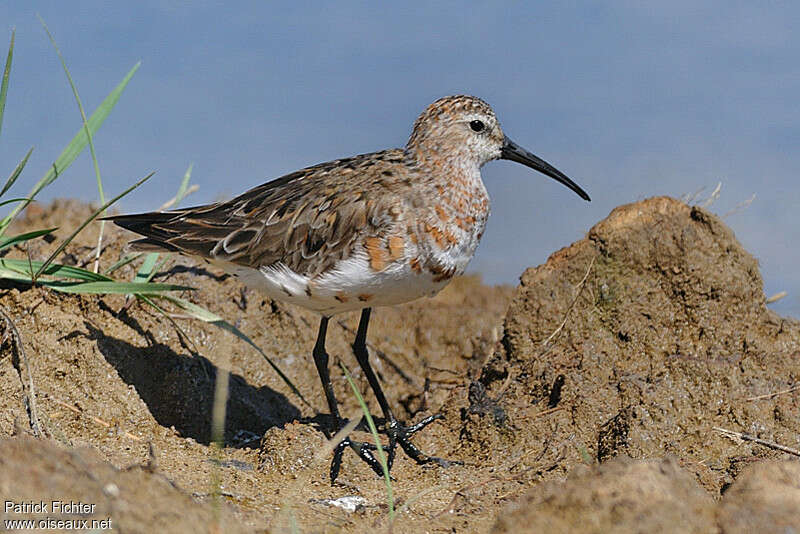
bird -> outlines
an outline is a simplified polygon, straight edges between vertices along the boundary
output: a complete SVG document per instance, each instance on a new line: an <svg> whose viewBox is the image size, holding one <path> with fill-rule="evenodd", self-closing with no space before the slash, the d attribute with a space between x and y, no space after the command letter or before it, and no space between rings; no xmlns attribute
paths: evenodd
<svg viewBox="0 0 800 534"><path fill-rule="evenodd" d="M119 226L144 236L130 243L132 249L168 251L199 257L239 277L248 286L269 296L319 313L321 317L312 354L336 430L345 427L331 383L325 341L329 319L340 312L362 311L352 348L383 413L388 469L392 467L397 445L418 464L451 465L448 460L423 453L411 440L412 436L443 416L435 413L408 427L397 419L370 364L366 340L372 307L390 306L437 294L455 277L464 272L481 239L490 211L490 200L481 176L481 166L498 158L520 163L568 187L587 202L591 197L560 170L513 142L503 131L494 110L482 99L465 94L437 99L418 116L405 146L316 164L259 185L230 200L184 209L107 217ZM346 437L335 446L329 472L332 485L339 474L343 453L350 447L378 476L383 476L383 468L376 458L377 446ZM337 432L325 432L329 438Z"/></svg>

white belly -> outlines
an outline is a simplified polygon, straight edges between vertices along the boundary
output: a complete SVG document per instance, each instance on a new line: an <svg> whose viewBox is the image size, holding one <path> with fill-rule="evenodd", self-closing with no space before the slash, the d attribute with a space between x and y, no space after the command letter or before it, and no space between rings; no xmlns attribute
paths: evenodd
<svg viewBox="0 0 800 534"><path fill-rule="evenodd" d="M294 272L281 263L259 269L249 268L230 263L216 262L220 267L240 278L245 284L266 294L271 298L291 303L330 316L338 313L370 307L393 305L410 301L425 296L435 296L450 280L434 281L434 275L426 271L418 272L413 269L408 261L398 261L390 264L380 272L373 271L365 254L356 254L336 264L333 269L314 278L310 278Z"/></svg>

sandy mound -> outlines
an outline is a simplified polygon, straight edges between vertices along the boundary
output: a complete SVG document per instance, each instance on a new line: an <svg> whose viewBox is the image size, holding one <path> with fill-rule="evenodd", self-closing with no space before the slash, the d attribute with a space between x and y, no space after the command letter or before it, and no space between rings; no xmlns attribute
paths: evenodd
<svg viewBox="0 0 800 534"><path fill-rule="evenodd" d="M655 497L680 501L690 495L710 504L730 485L715 521L741 524L755 516L778 525L793 501L770 496L762 483L750 482L748 466L787 470L791 465L764 461L787 455L753 443L735 441L712 430L715 425L798 448L798 390L767 397L790 388L800 377L800 324L767 311L756 263L715 215L660 197L618 208L580 241L554 254L545 265L526 271L517 290L482 286L477 278L458 279L436 298L376 312L370 330L374 365L399 416L412 422L437 411L446 416L414 439L424 451L464 462L449 469L423 468L398 453L393 488L399 515L394 531L488 532L510 503L546 502L554 484L606 487L597 509L616 503L610 473L637 472L652 482ZM290 377L309 404L290 391L262 357L239 339L208 324L175 316L178 326L137 302L127 308L124 296L72 296L7 284L0 285L0 304L19 329L24 355L12 336L4 336L0 361L0 393L7 402L0 414L0 435L31 434L29 411L34 394L42 432L50 441L26 441L27 457L13 444L5 445L5 461L39 464L37 447L89 445L116 469L148 464L150 443L158 463L154 475L177 486L158 498L178 510L186 498L196 502L198 519L212 509L212 480L220 480L223 499L239 524L256 529L284 529L294 519L302 531L335 530L357 532L389 525L383 482L348 451L337 486L328 483L328 459L314 458L324 439L316 424L325 404L311 356L318 319L312 314L264 299L211 267L175 257L157 280L198 287L184 296L235 323ZM374 414L379 412L350 349L357 313L332 323L328 341L335 389L345 415L358 416L358 406L336 363L339 359L351 369ZM208 443L211 404L219 365L232 370L225 447L217 456ZM31 213L19 228L74 227L88 208L64 202ZM0 470L0 487L45 499L66 497L57 486L47 491L19 471ZM95 225L60 260L70 263L85 262L98 234ZM127 236L111 228L102 265L114 263ZM555 522L579 516L554 508L576 506L584 494L575 489L575 501L558 500L548 509ZM650 501L637 500L638 481L627 486L633 500L626 509L639 510ZM39 241L29 253L39 259L58 244ZM654 460L645 464L625 462L601 464L617 456ZM116 476L112 467L89 462L86 469ZM687 525L703 525L707 516L688 512ZM729 501L753 508L748 516L737 515ZM136 269L129 264L116 275L130 280ZM343 502L359 502L354 513L342 507ZM142 475L137 492L154 482ZM196 530L188 523L171 531ZM101 504L101 495L84 490Z"/></svg>
<svg viewBox="0 0 800 534"><path fill-rule="evenodd" d="M611 532L620 533L648 532L669 533L706 533L715 531L713 500L674 460L660 460L636 461L628 459L614 459L593 469L583 466L575 468L565 483L549 482L541 484L504 512L492 532L498 534L547 532L552 533L584 532L601 533Z"/></svg>
<svg viewBox="0 0 800 534"><path fill-rule="evenodd" d="M730 534L795 532L800 528L800 463L791 461L777 462L765 461L748 466L717 503L674 459L637 461L625 458L615 458L591 469L582 465L573 470L565 482L546 482L535 487L524 497L505 510L492 530L492 534L545 532L554 533L589 532L598 534L607 532L624 533L650 532L669 533L697 533L722 532Z"/></svg>
<svg viewBox="0 0 800 534"><path fill-rule="evenodd" d="M17 510L10 508L3 519L35 518L37 529L86 531L92 529L128 532L216 532L215 525L222 525L225 532L248 532L234 520L230 505L224 504L217 509L199 504L194 498L176 488L168 478L155 472L152 465L135 466L125 469L117 469L104 460L95 452L84 448L66 449L45 441L28 438L0 440L0 493L4 500L12 499ZM40 513L23 513L25 506L43 501L45 506ZM33 527L18 526L20 531L34 530ZM54 499L64 504L53 503Z"/></svg>
<svg viewBox="0 0 800 534"><path fill-rule="evenodd" d="M602 461L619 454L645 459L673 453L710 491L718 492L736 475L740 461L781 456L763 447L737 443L713 431L714 426L742 431L795 448L800 442L800 421L796 417L799 392L764 398L754 397L791 388L800 378L800 324L767 311L756 261L738 243L731 232L716 216L665 197L616 208L609 217L590 230L587 238L554 254L545 265L525 271L507 314L503 348L484 369L481 380L490 395L503 388L512 399L505 412L513 425L525 428L525 435L510 440L517 443L570 441L568 456L580 463L582 449L594 460ZM537 416L550 405L564 408L548 416Z"/></svg>
<svg viewBox="0 0 800 534"><path fill-rule="evenodd" d="M759 462L745 468L728 491L724 494L719 513L719 523L724 533L747 533L758 532L774 534L800 531L800 463L793 461Z"/></svg>

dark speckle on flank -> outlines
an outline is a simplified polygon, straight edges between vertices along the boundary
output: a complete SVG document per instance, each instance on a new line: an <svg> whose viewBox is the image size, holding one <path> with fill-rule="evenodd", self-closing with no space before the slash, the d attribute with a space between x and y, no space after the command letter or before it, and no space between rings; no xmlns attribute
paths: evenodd
<svg viewBox="0 0 800 534"><path fill-rule="evenodd" d="M386 176L393 176L393 172L391 171L386 170L381 173Z"/></svg>

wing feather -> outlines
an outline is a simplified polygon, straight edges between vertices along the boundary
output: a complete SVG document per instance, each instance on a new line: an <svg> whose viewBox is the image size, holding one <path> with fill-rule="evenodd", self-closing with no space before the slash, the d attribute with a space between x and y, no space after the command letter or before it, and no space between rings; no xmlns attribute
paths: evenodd
<svg viewBox="0 0 800 534"><path fill-rule="evenodd" d="M280 262L297 273L313 276L324 271L351 254L360 237L385 234L393 219L387 214L402 201L391 189L373 187L386 168L396 168L401 162L402 150L395 149L321 164L295 172L256 187L229 201L172 211L108 217L119 225L146 237L132 243L152 249L159 248L254 267L269 266Z"/></svg>

